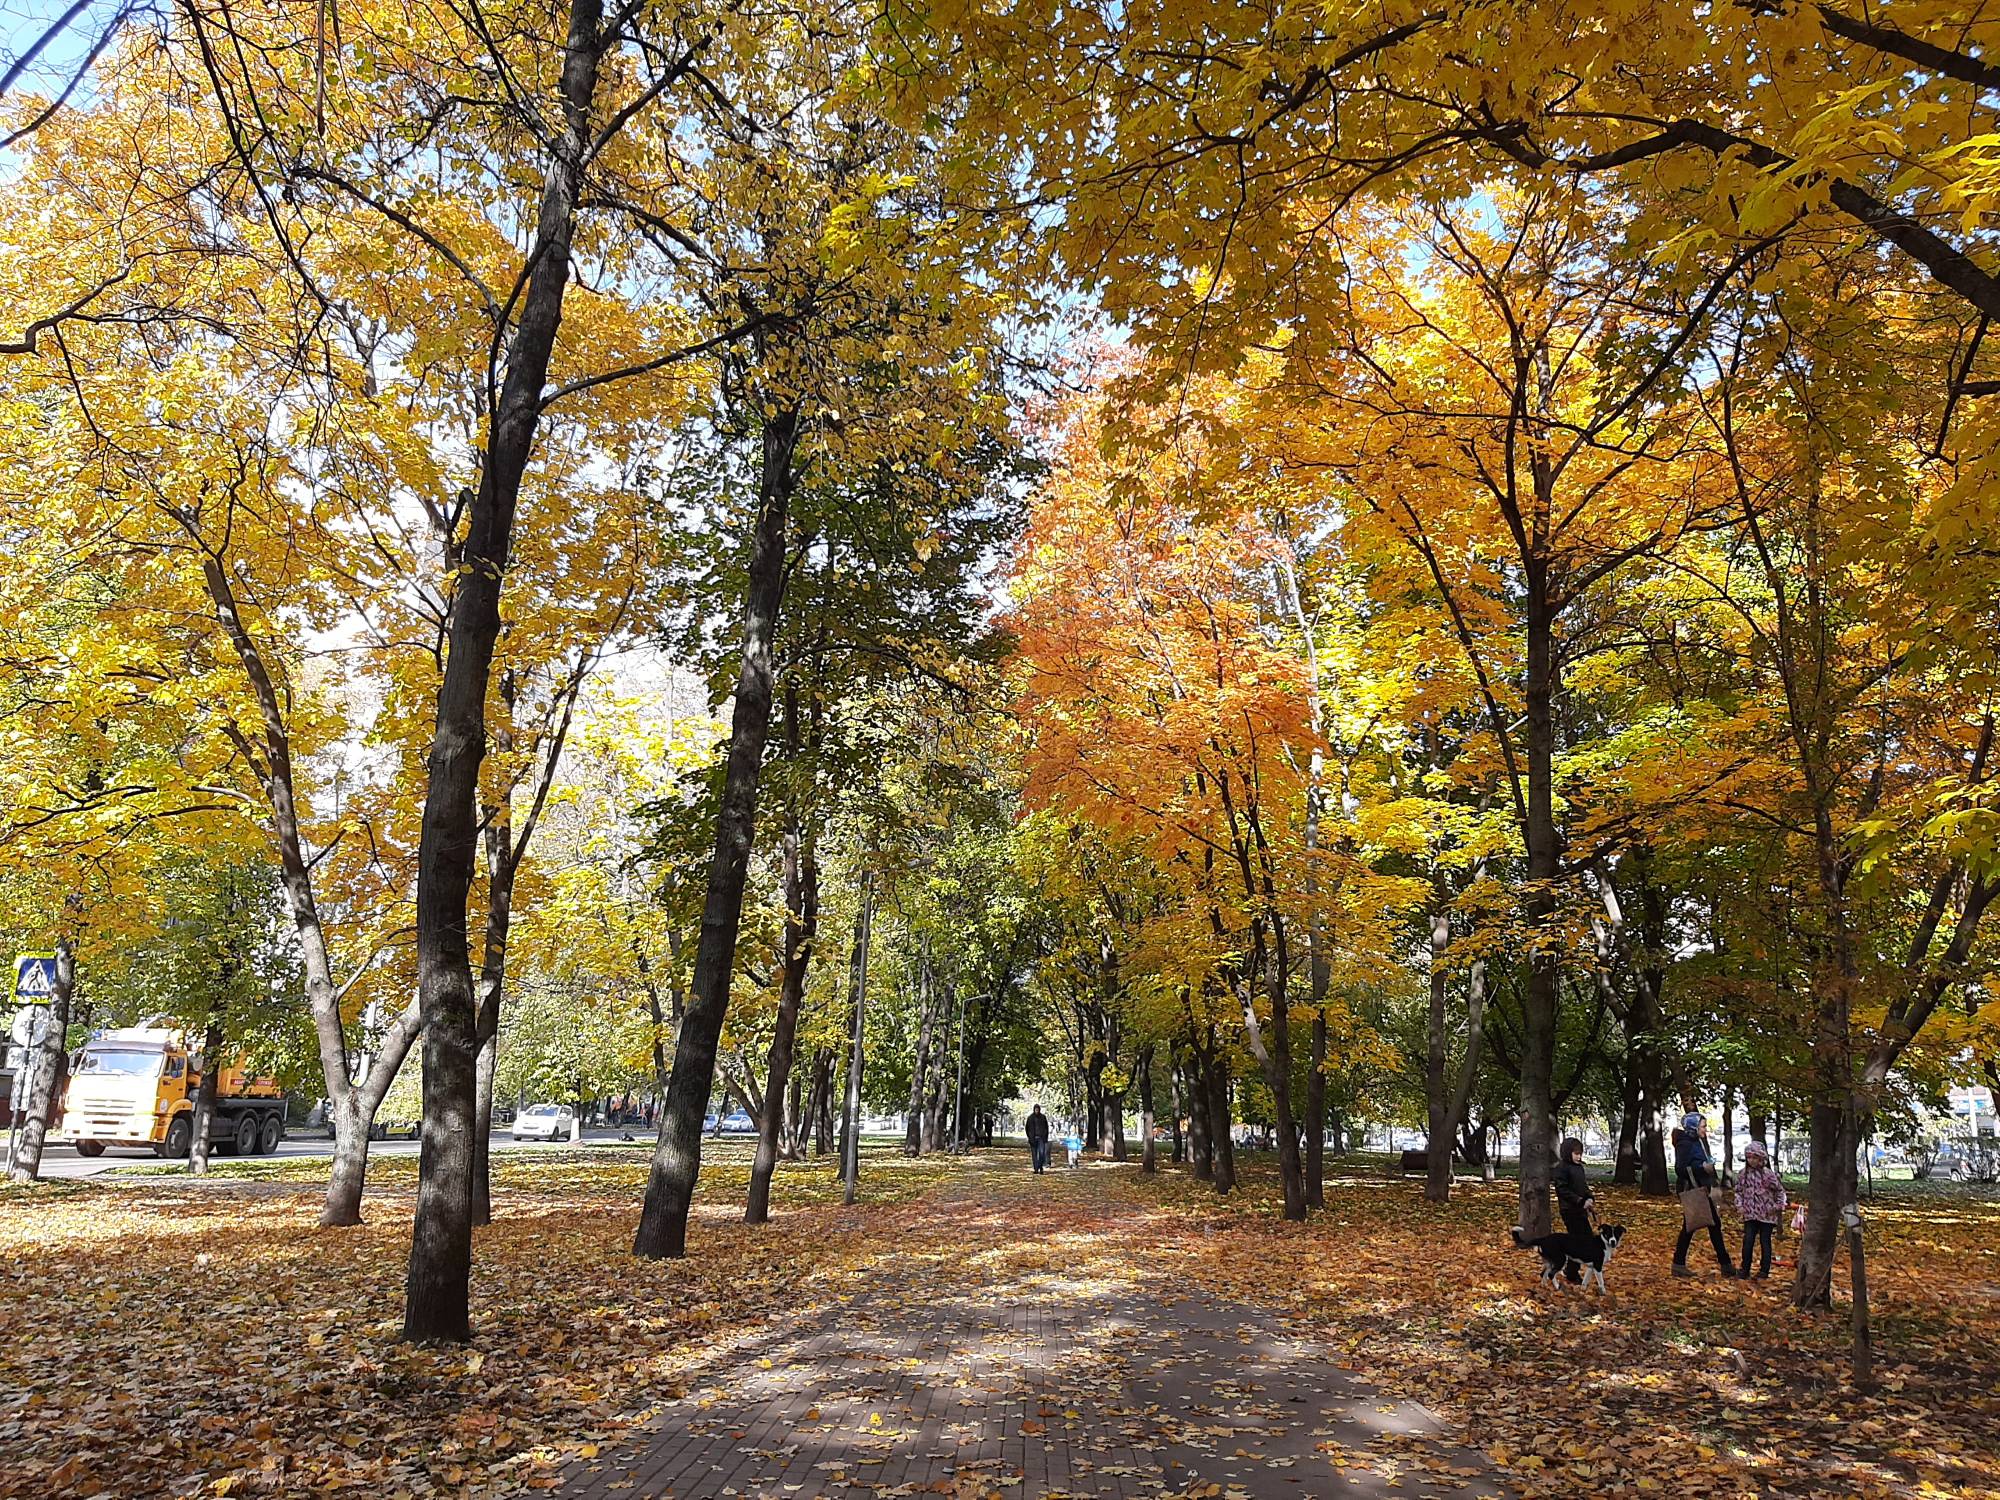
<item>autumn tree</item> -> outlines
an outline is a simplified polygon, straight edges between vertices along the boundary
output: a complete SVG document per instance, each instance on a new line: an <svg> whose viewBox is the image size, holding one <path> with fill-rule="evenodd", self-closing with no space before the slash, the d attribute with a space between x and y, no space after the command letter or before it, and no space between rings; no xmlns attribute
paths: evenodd
<svg viewBox="0 0 2000 1500"><path fill-rule="evenodd" d="M1227 1035L1238 1030L1272 1097L1287 1216L1303 1216L1308 1195L1293 1076L1293 984L1309 935L1354 954L1379 955L1380 886L1370 890L1372 853L1350 830L1336 834L1309 793L1326 745L1311 663L1290 635L1296 613L1284 580L1289 553L1259 510L1234 504L1228 492L1181 483L1179 469L1207 473L1194 439L1125 464L1100 457L1099 407L1088 407L1067 433L1058 472L1039 498L1016 582L1022 716L1030 726L1028 795L1032 804L1059 807L1119 838L1136 838L1177 888L1165 911L1148 917L1156 942L1175 951L1184 1003L1205 1010L1196 1038L1210 1096L1223 1092L1210 990L1232 1000Z"/></svg>
<svg viewBox="0 0 2000 1500"><path fill-rule="evenodd" d="M1743 775L1686 836L1740 849L1743 877L1717 892L1717 974L1770 975L1764 1002L1810 1045L1791 1081L1810 1112L1814 1194L1793 1295L1802 1306L1826 1301L1842 1206L1855 1201L1856 1156L1872 1113L1888 1104L1890 1079L1937 1017L1981 1003L1966 982L1984 971L1983 919L1996 894L1985 810L1992 749L1991 577L1952 544L1958 498L1926 456L1951 396L1939 383L1910 379L1935 325L1913 313L1905 277L1837 257L1784 291L1746 298L1735 311L1703 407L1730 465L1732 525L1724 540L1690 553L1681 592L1693 655L1727 672L1717 698L1732 711L1716 732L1744 758Z"/></svg>
<svg viewBox="0 0 2000 1500"><path fill-rule="evenodd" d="M1309 257L1299 276L1315 315L1287 347L1273 389L1277 402L1324 400L1317 437L1292 420L1293 462L1343 478L1357 547L1394 547L1442 605L1473 677L1485 721L1480 745L1519 828L1526 967L1521 1072L1524 1225L1545 1221L1544 1170L1553 1157L1550 1072L1566 948L1561 911L1577 852L1565 824L1575 805L1558 797L1558 765L1577 754L1561 720L1564 674L1591 652L1601 597L1636 559L1667 554L1719 508L1714 462L1678 406L1687 351L1738 265L1728 261L1684 293L1664 269L1607 260L1613 228L1578 198L1496 195L1487 211L1467 205L1421 205L1325 235L1327 284L1319 285Z"/></svg>
<svg viewBox="0 0 2000 1500"><path fill-rule="evenodd" d="M756 328L724 367L725 423L743 434L750 518L728 530L746 549L740 659L701 933L635 1250L646 1257L680 1256L699 1162L699 1126L714 1080L715 1050L724 1022L774 696L776 643L794 533L788 523L795 497L819 473L863 502L859 530L872 530L866 505L904 508L918 537L934 494L980 484L979 436L1003 425L997 366L1004 260L977 263L935 174L935 156L922 134L889 125L871 103L863 16L779 36L745 65L732 116L716 128L704 176L714 191L695 227L718 300L755 309ZM902 477L927 467L931 480L908 484Z"/></svg>

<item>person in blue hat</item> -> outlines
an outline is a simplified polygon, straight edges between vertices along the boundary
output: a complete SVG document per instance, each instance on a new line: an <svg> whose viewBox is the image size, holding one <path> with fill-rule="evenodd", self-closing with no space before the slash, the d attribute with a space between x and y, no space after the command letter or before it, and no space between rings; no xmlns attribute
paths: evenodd
<svg viewBox="0 0 2000 1500"><path fill-rule="evenodd" d="M1672 1137L1678 1191L1683 1195L1684 1223L1676 1243L1672 1274L1679 1279L1693 1276L1686 1263L1690 1246L1697 1227L1701 1200L1707 1201L1706 1227L1718 1265L1725 1279L1736 1276L1722 1233L1719 1210L1713 1197L1716 1180L1713 1154L1708 1145L1705 1119L1697 1112L1690 1111ZM1702 1199L1691 1199L1688 1195L1698 1190Z"/></svg>

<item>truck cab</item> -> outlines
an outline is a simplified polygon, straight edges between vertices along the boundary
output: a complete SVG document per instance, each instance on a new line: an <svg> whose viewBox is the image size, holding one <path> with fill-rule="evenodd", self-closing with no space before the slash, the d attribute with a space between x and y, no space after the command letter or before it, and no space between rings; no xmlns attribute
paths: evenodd
<svg viewBox="0 0 2000 1500"><path fill-rule="evenodd" d="M184 1157L190 1153L203 1058L189 1050L182 1033L164 1028L138 1027L106 1030L79 1051L71 1068L56 1139L72 1143L82 1156L98 1156L107 1146L149 1147L164 1158ZM222 1061L210 1131L210 1143L225 1154L248 1155L273 1152L284 1133L285 1101L275 1079L249 1075L239 1060Z"/></svg>

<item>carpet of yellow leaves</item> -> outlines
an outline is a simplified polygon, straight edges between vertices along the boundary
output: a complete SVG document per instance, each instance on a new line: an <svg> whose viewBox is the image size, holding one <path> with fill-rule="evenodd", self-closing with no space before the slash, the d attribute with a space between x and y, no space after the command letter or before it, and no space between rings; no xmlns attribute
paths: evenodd
<svg viewBox="0 0 2000 1500"><path fill-rule="evenodd" d="M264 1495L484 1496L554 1488L559 1465L611 1439L674 1387L682 1368L769 1320L831 1295L890 1242L915 1196L949 1169L888 1154L864 1162L868 1210L841 1210L831 1166L816 1163L781 1170L775 1223L755 1232L739 1222L746 1168L738 1151L703 1170L692 1259L676 1263L636 1262L628 1252L647 1164L643 1152L597 1148L495 1156L496 1223L477 1233L473 1348L415 1349L397 1343L415 1160L385 1156L373 1166L366 1226L321 1229L311 1162L252 1163L208 1184L161 1176L49 1185L0 1197L0 1497L117 1497Z"/></svg>
<svg viewBox="0 0 2000 1500"><path fill-rule="evenodd" d="M1450 1205L1425 1205L1419 1184L1372 1173L1328 1180L1328 1212L1299 1227L1270 1212L1273 1185L1253 1170L1230 1203L1178 1173L1123 1186L1179 1213L1196 1232L1161 1240L1160 1269L1285 1313L1330 1346L1338 1361L1443 1414L1526 1495L1943 1497L2000 1495L2000 1199L1987 1190L1899 1185L1864 1205L1879 1389L1864 1399L1847 1386L1848 1313L1800 1315L1786 1304L1794 1240L1778 1240L1779 1264L1768 1281L1722 1281L1703 1236L1690 1256L1696 1280L1670 1277L1679 1204L1600 1188L1602 1217L1630 1228L1609 1274L1610 1294L1535 1295L1536 1258L1511 1247L1515 1185L1460 1184Z"/></svg>
<svg viewBox="0 0 2000 1500"><path fill-rule="evenodd" d="M1762 1284L1668 1277L1677 1206L1606 1191L1606 1215L1634 1226L1611 1271L1611 1295L1536 1296L1533 1259L1508 1245L1512 1184L1463 1185L1450 1206L1423 1205L1417 1185L1362 1171L1329 1183L1329 1209L1304 1227L1278 1221L1258 1168L1230 1202L1168 1168L1152 1180L1111 1165L1032 1179L1003 1152L983 1165L871 1156L863 1206L842 1210L830 1168L816 1163L781 1172L776 1222L753 1232L738 1221L745 1166L732 1154L705 1168L690 1261L642 1264L628 1256L644 1154L599 1147L495 1158L497 1223L478 1234L474 1347L423 1351L396 1342L414 1164L379 1161L365 1228L319 1229L309 1164L260 1162L207 1185L162 1177L52 1185L0 1197L0 1496L140 1497L249 1495L500 1496L553 1488L562 1465L614 1444L697 1367L774 1322L805 1315L966 1235L964 1273L1075 1280L1114 1274L1170 1298L1192 1284L1275 1311L1344 1365L1439 1412L1523 1494L1966 1496L2000 1494L2000 1202L1971 1192L1888 1194L1868 1211L1880 1391L1859 1399L1845 1386L1845 1317L1798 1315L1785 1307L1783 1270ZM963 1215L968 1169L1038 1205L1017 1222L997 1200L982 1231Z"/></svg>

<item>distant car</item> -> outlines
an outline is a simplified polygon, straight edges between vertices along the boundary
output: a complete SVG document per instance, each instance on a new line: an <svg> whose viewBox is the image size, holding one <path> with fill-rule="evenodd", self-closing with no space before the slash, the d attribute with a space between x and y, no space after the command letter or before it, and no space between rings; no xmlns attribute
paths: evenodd
<svg viewBox="0 0 2000 1500"><path fill-rule="evenodd" d="M555 1141L569 1139L575 1118L574 1110L569 1105L537 1104L521 1112L513 1122L511 1130L512 1138L517 1141L532 1140Z"/></svg>
<svg viewBox="0 0 2000 1500"><path fill-rule="evenodd" d="M756 1126L747 1113L741 1110L735 1110L724 1116L719 1124L719 1132L725 1134L756 1134Z"/></svg>
<svg viewBox="0 0 2000 1500"><path fill-rule="evenodd" d="M419 1121L407 1119L377 1118L371 1129L371 1140L418 1140L421 1135L421 1126Z"/></svg>
<svg viewBox="0 0 2000 1500"><path fill-rule="evenodd" d="M1980 1139L1959 1138L1941 1141L1925 1175L1938 1180L1990 1183L2000 1180L2000 1150L1990 1138Z"/></svg>

